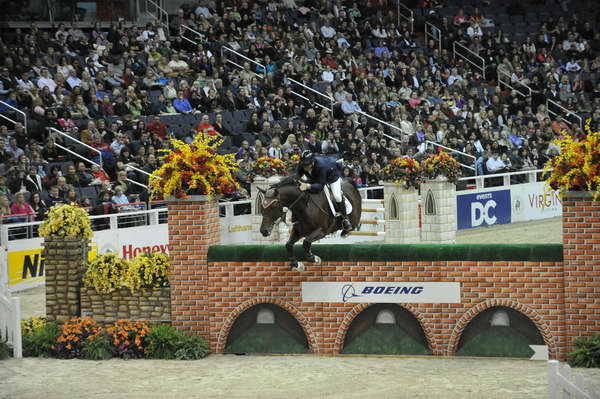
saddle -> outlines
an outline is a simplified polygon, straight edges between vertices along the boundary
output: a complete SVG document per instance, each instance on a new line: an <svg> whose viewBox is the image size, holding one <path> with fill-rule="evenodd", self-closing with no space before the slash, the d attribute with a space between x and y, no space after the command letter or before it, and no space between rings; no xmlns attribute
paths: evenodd
<svg viewBox="0 0 600 399"><path fill-rule="evenodd" d="M336 205L333 199L333 194L329 185L326 185L323 191L324 191L330 209L333 216L337 217L340 216L340 212L336 209ZM342 196L345 203L346 209L346 213L349 215L352 211L352 204L348 199L346 195L342 189Z"/></svg>

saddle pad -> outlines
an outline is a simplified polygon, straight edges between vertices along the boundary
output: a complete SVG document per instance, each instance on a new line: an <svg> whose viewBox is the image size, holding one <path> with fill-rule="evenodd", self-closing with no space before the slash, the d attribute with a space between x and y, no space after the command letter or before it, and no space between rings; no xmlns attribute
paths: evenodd
<svg viewBox="0 0 600 399"><path fill-rule="evenodd" d="M335 207L332 200L333 194L329 185L326 185L326 188L322 191L324 191L331 211L335 217L336 213ZM343 192L342 193L346 208L346 213L349 215L352 211L352 205L348 199Z"/></svg>

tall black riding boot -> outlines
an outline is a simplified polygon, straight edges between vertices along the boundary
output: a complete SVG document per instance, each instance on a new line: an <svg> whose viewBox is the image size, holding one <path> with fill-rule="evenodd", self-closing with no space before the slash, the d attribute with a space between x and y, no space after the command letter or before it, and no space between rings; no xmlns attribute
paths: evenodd
<svg viewBox="0 0 600 399"><path fill-rule="evenodd" d="M343 235L347 234L352 230L352 226L348 217L346 210L345 201L343 201L336 204L341 214L342 220L342 233Z"/></svg>

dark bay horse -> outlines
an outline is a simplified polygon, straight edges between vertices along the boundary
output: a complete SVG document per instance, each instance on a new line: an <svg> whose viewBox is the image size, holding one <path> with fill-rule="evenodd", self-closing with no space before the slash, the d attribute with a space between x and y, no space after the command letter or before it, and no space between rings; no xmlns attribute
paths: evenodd
<svg viewBox="0 0 600 399"><path fill-rule="evenodd" d="M305 260L311 263L320 264L320 258L311 253L312 243L330 234L342 229L341 218L333 215L324 192L313 194L299 190L299 181L292 177L286 177L280 182L270 187L266 190L260 190L263 195L262 208L262 221L260 229L261 234L266 237L270 235L274 226L285 220L287 210L292 211L293 228L289 239L286 244L286 248L292 269L304 270L304 265L295 258L293 250L294 243L304 237L303 246L305 254ZM348 216L353 229L356 229L360 222L362 201L359 193L353 182L345 179L342 183L342 189L352 206L352 211Z"/></svg>

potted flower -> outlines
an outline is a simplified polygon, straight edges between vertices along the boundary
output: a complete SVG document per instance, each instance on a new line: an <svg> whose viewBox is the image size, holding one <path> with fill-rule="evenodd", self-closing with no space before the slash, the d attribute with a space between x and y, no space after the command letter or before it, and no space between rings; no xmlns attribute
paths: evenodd
<svg viewBox="0 0 600 399"><path fill-rule="evenodd" d="M554 141L560 148L560 153L548 161L544 169L544 176L550 175L545 183L549 189L556 190L560 190L561 195L574 191L583 191L594 192L591 196L596 201L600 195L600 132L592 132L590 124L592 119L587 119L585 126L586 137L578 141L570 135L565 135L565 137Z"/></svg>
<svg viewBox="0 0 600 399"><path fill-rule="evenodd" d="M249 175L252 180L254 180L258 177L266 178L267 179L276 176L286 175L288 169L288 165L282 160L278 158L264 157L259 158L251 164L251 170Z"/></svg>
<svg viewBox="0 0 600 399"><path fill-rule="evenodd" d="M459 162L457 161L446 152L440 152L424 159L421 164L423 171L423 177L427 179L433 180L437 178L445 178L450 182L456 184L458 183L458 179L461 173L461 167Z"/></svg>
<svg viewBox="0 0 600 399"><path fill-rule="evenodd" d="M401 185L405 188L418 188L422 173L422 169L419 163L414 159L407 157L399 157L394 159L386 165L382 171L382 177L385 182L390 182Z"/></svg>
<svg viewBox="0 0 600 399"><path fill-rule="evenodd" d="M160 159L164 162L161 167L150 175L149 187L153 198L161 198L174 197L180 199L187 199L188 195L203 195L207 196L232 194L237 190L238 186L233 174L237 170L238 166L233 154L220 155L217 151L222 141L200 132L195 137L193 141L188 144L176 139L171 140L172 150L158 150L167 153Z"/></svg>
<svg viewBox="0 0 600 399"><path fill-rule="evenodd" d="M89 240L92 236L92 232L91 225L88 214L85 209L72 205L58 205L51 208L47 215L47 217L40 226L38 232L40 236L46 239L82 239Z"/></svg>

